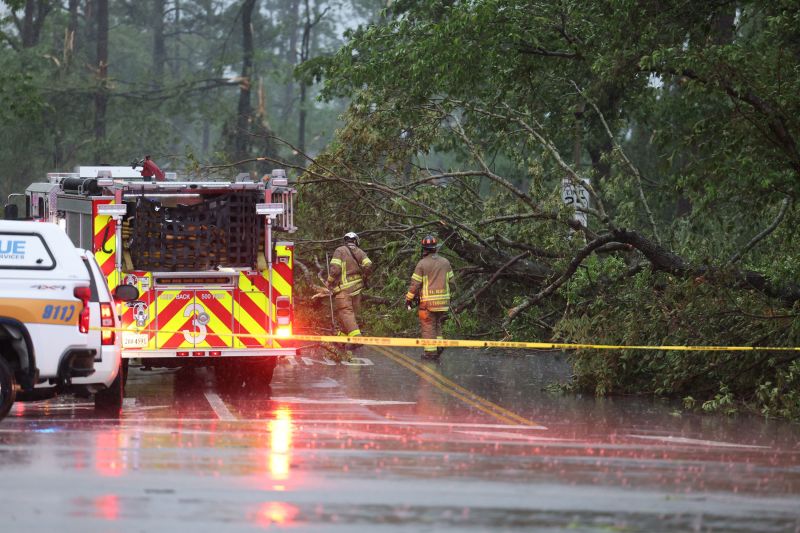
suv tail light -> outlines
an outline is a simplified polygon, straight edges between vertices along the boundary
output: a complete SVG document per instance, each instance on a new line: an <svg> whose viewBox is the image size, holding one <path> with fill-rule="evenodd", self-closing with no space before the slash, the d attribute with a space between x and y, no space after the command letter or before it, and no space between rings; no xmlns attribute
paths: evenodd
<svg viewBox="0 0 800 533"><path fill-rule="evenodd" d="M79 315L78 323L79 331L82 333L88 333L90 325L90 313L89 302L91 295L91 291L89 287L76 287L74 289L73 296L81 300L83 307Z"/></svg>
<svg viewBox="0 0 800 533"><path fill-rule="evenodd" d="M101 324L102 329L103 328L114 328L113 308L110 303L105 302L100 304ZM101 333L101 345L113 345L115 342L115 331L112 329L109 330L103 329Z"/></svg>

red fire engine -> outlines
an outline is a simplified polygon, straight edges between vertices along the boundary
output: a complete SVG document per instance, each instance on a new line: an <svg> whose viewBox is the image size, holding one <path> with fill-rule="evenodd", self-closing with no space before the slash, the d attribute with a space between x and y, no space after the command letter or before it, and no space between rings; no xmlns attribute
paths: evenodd
<svg viewBox="0 0 800 533"><path fill-rule="evenodd" d="M277 356L295 355L295 349L285 345L292 333L293 243L274 239L276 233L294 233L294 189L288 185L284 170L275 170L260 183L245 178L234 181L173 181L144 181L138 171L130 167L90 166L77 168L75 173L51 173L46 183L33 183L26 191L26 217L59 222L77 247L88 249L95 254L111 289L120 284L136 285L141 295L122 309L122 352L124 358L141 358L147 367L176 367L194 364L217 366L231 364L232 358L257 357L246 361L260 363L260 380L271 380Z"/></svg>

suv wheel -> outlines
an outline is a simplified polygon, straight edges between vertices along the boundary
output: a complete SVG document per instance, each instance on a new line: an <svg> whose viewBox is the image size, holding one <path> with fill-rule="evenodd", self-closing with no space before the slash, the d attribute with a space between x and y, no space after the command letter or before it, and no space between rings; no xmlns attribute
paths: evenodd
<svg viewBox="0 0 800 533"><path fill-rule="evenodd" d="M125 376L127 373L127 359L123 359L120 365L117 376L108 388L95 394L95 410L108 414L119 414L123 405Z"/></svg>
<svg viewBox="0 0 800 533"><path fill-rule="evenodd" d="M16 384L14 374L7 361L0 355L0 419L4 418L8 413L15 400L16 394Z"/></svg>

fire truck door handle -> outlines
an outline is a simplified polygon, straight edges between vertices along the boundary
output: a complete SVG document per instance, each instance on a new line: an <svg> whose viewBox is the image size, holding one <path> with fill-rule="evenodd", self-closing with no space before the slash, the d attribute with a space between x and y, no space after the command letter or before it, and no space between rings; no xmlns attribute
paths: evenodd
<svg viewBox="0 0 800 533"><path fill-rule="evenodd" d="M106 246L109 230L109 226L108 223L105 227L104 232L102 239L102 244L101 249L104 253L108 254L112 254L114 250L108 250L107 251Z"/></svg>

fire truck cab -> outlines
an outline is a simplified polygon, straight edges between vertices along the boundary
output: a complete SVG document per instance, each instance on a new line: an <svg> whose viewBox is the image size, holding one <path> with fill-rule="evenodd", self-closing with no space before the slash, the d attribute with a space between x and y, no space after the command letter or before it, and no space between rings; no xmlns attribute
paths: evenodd
<svg viewBox="0 0 800 533"><path fill-rule="evenodd" d="M255 376L262 382L270 382L278 356L295 356L296 349L288 345L292 334L293 308L293 243L275 238L277 234L294 233L294 189L289 186L283 169L275 170L262 181L188 180L145 181L135 168L120 166L83 166L70 173L50 173L47 182L32 184L26 191L26 215L31 218L56 222L63 228L76 246L93 251L111 290L122 283L137 286L140 298L120 305L122 358L141 358L145 367L215 366L219 378L229 369L246 368L235 376Z"/></svg>

